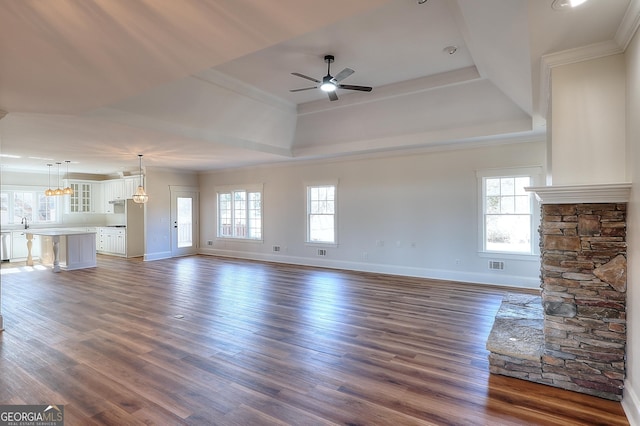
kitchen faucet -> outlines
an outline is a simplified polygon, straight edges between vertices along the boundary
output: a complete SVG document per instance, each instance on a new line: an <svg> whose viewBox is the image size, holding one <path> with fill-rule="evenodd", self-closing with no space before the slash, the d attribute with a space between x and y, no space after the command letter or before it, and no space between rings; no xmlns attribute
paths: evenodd
<svg viewBox="0 0 640 426"><path fill-rule="evenodd" d="M29 227L26 215L25 217L22 218L21 224L24 224L24 229L28 229Z"/></svg>

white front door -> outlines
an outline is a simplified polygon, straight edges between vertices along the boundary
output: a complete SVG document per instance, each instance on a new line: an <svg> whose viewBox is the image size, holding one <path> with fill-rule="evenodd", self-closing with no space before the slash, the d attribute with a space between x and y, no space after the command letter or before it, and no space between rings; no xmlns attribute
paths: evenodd
<svg viewBox="0 0 640 426"><path fill-rule="evenodd" d="M199 245L198 240L199 231L198 226L198 193L194 191L171 191L171 227L172 225L171 240L172 256L181 256L197 254Z"/></svg>

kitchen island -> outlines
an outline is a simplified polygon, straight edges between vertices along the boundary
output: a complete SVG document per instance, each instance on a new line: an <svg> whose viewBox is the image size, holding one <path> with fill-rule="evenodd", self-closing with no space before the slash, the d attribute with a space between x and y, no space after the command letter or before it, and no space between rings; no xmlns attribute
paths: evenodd
<svg viewBox="0 0 640 426"><path fill-rule="evenodd" d="M60 245L61 237L65 238L65 249L64 256L66 263L63 269L70 270L93 267L97 267L96 254L96 236L95 232L87 231L56 229L45 229L41 230L26 230L28 254L26 263L29 267L34 265L31 251L33 235L37 235L42 236L41 247L43 254L51 247L53 260L53 272L61 272L60 259ZM43 255L42 258L46 261L49 256Z"/></svg>

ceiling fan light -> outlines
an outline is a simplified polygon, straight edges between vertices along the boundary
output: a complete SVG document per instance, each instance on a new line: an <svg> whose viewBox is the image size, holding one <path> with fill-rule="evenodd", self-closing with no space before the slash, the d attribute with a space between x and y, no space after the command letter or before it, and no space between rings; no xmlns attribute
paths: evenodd
<svg viewBox="0 0 640 426"><path fill-rule="evenodd" d="M324 82L320 87L321 90L327 92L332 92L336 90L336 86L332 83L328 82Z"/></svg>
<svg viewBox="0 0 640 426"><path fill-rule="evenodd" d="M331 92L335 91L337 87L333 80L333 77L328 73L327 75L323 77L323 80L321 86L320 84L320 89L325 92Z"/></svg>

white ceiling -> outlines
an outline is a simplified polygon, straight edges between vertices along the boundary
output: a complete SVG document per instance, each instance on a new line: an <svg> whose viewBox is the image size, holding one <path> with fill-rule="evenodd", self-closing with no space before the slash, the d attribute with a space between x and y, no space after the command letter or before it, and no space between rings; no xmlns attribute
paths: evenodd
<svg viewBox="0 0 640 426"><path fill-rule="evenodd" d="M545 134L545 75L541 66L542 56L568 50L584 57L585 45L591 54L625 48L625 37L638 21L640 0L593 0L571 11L553 11L550 0L429 0L421 6L414 0L325 0L321 3L308 0L190 0L172 1L24 0L0 2L0 109L8 113L0 122L0 164L3 170L46 171L46 163L71 160L71 172L108 174L137 168L137 154L144 154L144 165L198 171L282 161L508 139L527 140ZM339 100L331 103L320 89L292 93L288 90L312 86L312 82L290 74L295 71L320 80L328 71L322 57L327 54L336 55L330 71L333 76L347 66L356 72L341 83L375 87L371 93L338 90ZM458 46L454 56L445 51L446 46Z"/></svg>

